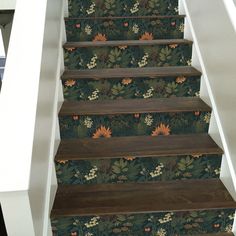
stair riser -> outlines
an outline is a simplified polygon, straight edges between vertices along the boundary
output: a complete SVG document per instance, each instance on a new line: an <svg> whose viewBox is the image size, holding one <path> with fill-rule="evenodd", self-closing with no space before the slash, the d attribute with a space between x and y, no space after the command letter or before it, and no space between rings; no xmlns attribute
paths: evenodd
<svg viewBox="0 0 236 236"><path fill-rule="evenodd" d="M176 156L172 157L137 158L130 156L124 158L104 160L78 161L57 161L56 164L57 179L59 184L101 184L112 183L135 182L158 181L166 181L186 179L201 179L218 178L220 173L221 159L221 155L206 155L201 155Z"/></svg>
<svg viewBox="0 0 236 236"><path fill-rule="evenodd" d="M209 123L210 119L210 113L206 112L201 112L195 111L197 112L169 113L140 114L119 115L101 116L68 116L60 117L60 122L61 134L62 138L80 138L91 137L95 138L104 137L108 138L111 137L127 136L150 135L156 136L157 135L181 134L196 133L204 133L208 132Z"/></svg>
<svg viewBox="0 0 236 236"><path fill-rule="evenodd" d="M83 217L68 217L53 219L52 222L52 226L55 236L73 235L74 236L112 236L116 235L129 236L133 235L138 236L150 235L151 236L172 236L195 235L195 236L206 233L214 233L231 231L233 222L234 210L228 209L230 210L222 209L224 210L201 211L179 212L167 212L152 214L124 215L99 216Z"/></svg>
<svg viewBox="0 0 236 236"><path fill-rule="evenodd" d="M66 69L91 69L114 68L137 68L163 66L182 66L191 65L192 45L188 44L182 45L173 44L175 45L165 45L143 46L130 46L108 47L101 47L77 48L65 49L65 63Z"/></svg>
<svg viewBox="0 0 236 236"><path fill-rule="evenodd" d="M178 0L154 0L148 1L144 0L100 0L102 1L96 0L69 0L69 9L70 17L75 17L84 16L88 17L97 16L112 16L147 15L159 15L166 14L164 15L178 14Z"/></svg>
<svg viewBox="0 0 236 236"><path fill-rule="evenodd" d="M178 39L183 38L184 24L184 18L173 18L157 19L141 19L137 18L131 19L127 18L119 19L96 19L98 20L90 19L70 19L66 20L66 26L67 40L72 42L79 41L77 42L86 41L92 41L96 39L100 33L108 40L138 40L144 36L146 32L152 35L152 39Z"/></svg>
<svg viewBox="0 0 236 236"><path fill-rule="evenodd" d="M101 79L103 78L80 80L63 80L64 95L65 99L73 101L77 100L113 100L123 98L123 99L138 98L166 98L174 96L179 97L192 97L197 96L200 88L200 77L193 77L177 76L179 77L157 78L132 78L110 79ZM148 91L152 91L151 95Z"/></svg>

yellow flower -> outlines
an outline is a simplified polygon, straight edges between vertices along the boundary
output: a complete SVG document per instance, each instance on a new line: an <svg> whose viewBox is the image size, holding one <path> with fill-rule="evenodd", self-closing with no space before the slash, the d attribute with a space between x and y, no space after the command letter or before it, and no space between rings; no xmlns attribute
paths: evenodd
<svg viewBox="0 0 236 236"><path fill-rule="evenodd" d="M112 133L110 129L111 128L107 128L103 126L101 126L101 127L97 129L95 133L93 134L93 138L97 139L98 138L102 137L106 138L110 138Z"/></svg>
<svg viewBox="0 0 236 236"><path fill-rule="evenodd" d="M169 125L166 125L162 123L157 127L156 128L152 133L152 136L164 135L168 135L170 134L170 130Z"/></svg>

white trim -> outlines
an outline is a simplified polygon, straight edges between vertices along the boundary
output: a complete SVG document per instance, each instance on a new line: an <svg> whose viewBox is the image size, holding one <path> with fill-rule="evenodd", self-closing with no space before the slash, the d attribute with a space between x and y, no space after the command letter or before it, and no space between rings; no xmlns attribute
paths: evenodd
<svg viewBox="0 0 236 236"><path fill-rule="evenodd" d="M232 125L232 121L236 120L236 113L235 109L236 105L236 100L234 88L235 86L235 72L236 36L227 12L221 0L208 0L207 2L203 0L183 0L182 4L185 10L191 31L192 36L198 57L205 80L206 87L215 116L216 121L227 160L230 172L234 185L234 190L236 187L236 162L234 162L234 158L236 158L236 147L235 143L236 137L236 129L235 125ZM230 193L235 196L235 191ZM225 31L222 33L222 29ZM223 82L227 80L227 83Z"/></svg>

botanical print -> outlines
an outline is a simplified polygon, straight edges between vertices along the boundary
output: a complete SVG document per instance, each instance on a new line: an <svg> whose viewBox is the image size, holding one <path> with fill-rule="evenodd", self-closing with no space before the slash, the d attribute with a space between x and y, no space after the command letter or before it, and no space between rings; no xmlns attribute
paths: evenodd
<svg viewBox="0 0 236 236"><path fill-rule="evenodd" d="M137 44L142 40L169 39L182 39L184 35L184 16L178 16L178 0L69 0L69 18L65 19L67 38L68 42L81 42L88 41L92 42L122 40L137 40ZM202 179L219 178L221 162L221 156L214 154L197 154L186 155L153 157L145 157L127 156L96 160L59 160L55 162L58 185L87 185L98 184L171 181L179 181L189 179ZM52 218L53 236L182 236L199 235L208 233L231 232L235 209L210 210L142 213L137 214L78 216ZM143 135L150 136L187 134L194 133L207 133L211 116L211 113L202 111L192 111L194 112L129 114L111 115L79 115L63 116L59 117L61 135L62 139L80 138L89 138L93 139ZM139 99L199 96L200 84L200 76L195 76L141 77L99 78L99 72L96 78L80 79L67 78L62 80L65 100L72 101L85 100L83 101L126 99ZM179 66L191 66L192 44L169 44L142 46L129 46L125 45L91 47L65 48L65 67L69 70L87 70L113 68L133 68Z"/></svg>
<svg viewBox="0 0 236 236"><path fill-rule="evenodd" d="M182 236L197 235L207 233L227 232L231 232L235 210L231 209L225 209L223 210L199 211L175 212L167 212L147 214L127 215L94 216L86 217L68 217L53 219L52 222L52 227L54 232L54 236L114 236L158 236Z"/></svg>
<svg viewBox="0 0 236 236"><path fill-rule="evenodd" d="M101 17L108 16L118 16L149 15L173 15L178 14L178 0L69 0L69 7L70 17L86 17L103 16Z"/></svg>
<svg viewBox="0 0 236 236"><path fill-rule="evenodd" d="M199 179L218 178L220 173L221 159L221 155L194 155L156 157L146 157L138 158L131 156L115 159L76 161L57 161L56 164L57 179L59 184L97 184L116 183L135 182L158 181L166 181L188 179Z"/></svg>
<svg viewBox="0 0 236 236"><path fill-rule="evenodd" d="M126 45L115 47L104 46L104 47L73 48L67 48L65 51L65 63L66 69L91 69L114 68L133 68L137 67L141 68L145 67L166 66L182 66L191 65L191 54L192 46L188 44L172 44L170 45L164 45L142 46L126 46Z"/></svg>
<svg viewBox="0 0 236 236"><path fill-rule="evenodd" d="M61 138L84 138L88 137L95 138L107 138L125 136L131 136L146 135L151 136L175 134L200 133L206 133L208 130L210 119L210 113L197 111L195 112L167 113L140 114L118 115L107 115L85 116L76 116L78 115L60 117Z"/></svg>
<svg viewBox="0 0 236 236"><path fill-rule="evenodd" d="M96 100L106 100L125 99L138 98L142 99L155 98L182 97L191 97L198 96L200 85L200 77L194 77L178 76L176 77L158 78L153 77L137 78L125 77L127 78L109 79L111 78L105 79L101 78L91 79L86 79L75 80L71 79L63 80L64 96L66 100L87 100L91 101Z"/></svg>
<svg viewBox="0 0 236 236"><path fill-rule="evenodd" d="M162 39L178 39L183 38L184 24L184 17L152 18L147 18L143 19L133 17L135 18L127 18L93 19L66 19L66 25L67 41L95 41L118 40L135 40Z"/></svg>

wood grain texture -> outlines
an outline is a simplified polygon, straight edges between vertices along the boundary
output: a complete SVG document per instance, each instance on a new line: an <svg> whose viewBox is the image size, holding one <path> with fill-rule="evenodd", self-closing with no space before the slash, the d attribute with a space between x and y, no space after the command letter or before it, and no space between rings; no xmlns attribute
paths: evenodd
<svg viewBox="0 0 236 236"><path fill-rule="evenodd" d="M170 211L183 211L202 210L235 208L236 204L224 186L219 179L211 179L207 180L187 180L163 182L130 183L120 184L107 184L83 186L76 185L64 186L59 186L52 212L52 216L68 216L91 215L124 214L131 214Z"/></svg>
<svg viewBox="0 0 236 236"><path fill-rule="evenodd" d="M162 39L160 40L132 40L106 41L100 41L92 42L88 41L82 42L68 42L64 44L64 48L73 48L92 47L106 47L125 46L144 46L163 45L179 44L178 45L184 44L188 44L192 45L193 42L185 39Z"/></svg>
<svg viewBox="0 0 236 236"><path fill-rule="evenodd" d="M187 76L201 76L201 72L200 72L194 68L189 66L172 66L170 67L156 67L134 68L123 68L107 69L103 69L81 70L66 70L63 74L61 78L63 79L61 80L72 79L82 79L95 78L93 79L105 78L109 79L116 78L133 77L132 78L155 77L164 77Z"/></svg>
<svg viewBox="0 0 236 236"><path fill-rule="evenodd" d="M61 140L56 156L56 160L78 160L101 159L120 158L128 156L141 157L175 156L178 155L205 154L223 154L223 152L211 138L208 134L194 134L192 135L179 135L159 136L155 137L149 136L120 137L115 137L108 139L94 139L90 138Z"/></svg>
<svg viewBox="0 0 236 236"><path fill-rule="evenodd" d="M185 15L155 15L151 16L116 16L94 17L95 16L89 17L65 17L65 21L72 20L107 20L124 19L157 19L168 19L173 18L178 19L185 18Z"/></svg>
<svg viewBox="0 0 236 236"><path fill-rule="evenodd" d="M59 116L78 115L110 115L129 114L133 114L137 113L141 114L146 113L170 113L188 112L201 111L210 112L211 108L204 102L200 98L196 97L174 97L170 98L146 99L126 99L108 100L86 101L66 101L64 102L60 111Z"/></svg>

